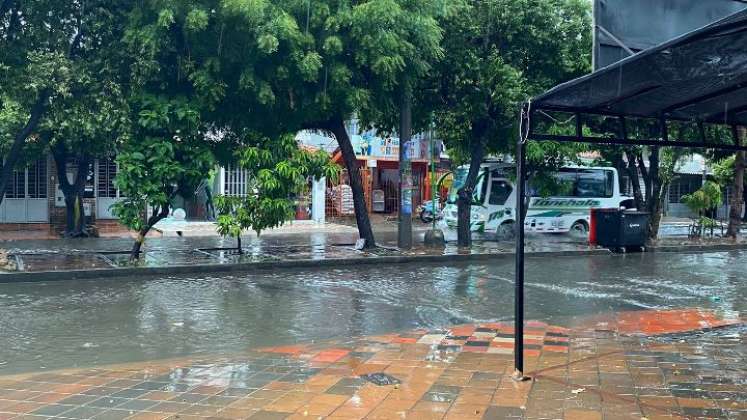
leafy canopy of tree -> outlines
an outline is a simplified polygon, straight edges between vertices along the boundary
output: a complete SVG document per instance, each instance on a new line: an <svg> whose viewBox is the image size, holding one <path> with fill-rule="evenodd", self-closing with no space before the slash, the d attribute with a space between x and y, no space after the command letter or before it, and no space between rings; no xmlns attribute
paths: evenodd
<svg viewBox="0 0 747 420"><path fill-rule="evenodd" d="M30 160L37 158L42 150L37 129L48 110L49 104L70 100L76 96L80 73L84 68L97 69L90 73L101 80L106 77L100 73L103 55L99 53L111 46L115 52L116 41L121 37L123 14L128 2L116 0L95 0L62 2L51 0L26 1L16 0L3 0L0 4L0 153L3 163L0 175L0 202L13 170Z"/></svg>
<svg viewBox="0 0 747 420"><path fill-rule="evenodd" d="M522 101L556 84L587 72L590 68L591 36L590 2L580 0L552 0L540 2L529 0L469 0L465 8L443 19L445 56L438 66L433 78L420 87L421 106L435 106L435 118L440 136L455 154L470 159L470 171L458 197L459 219L458 237L460 245L470 245L470 205L481 161L487 153L505 153L511 150L517 136L518 107ZM528 154L530 160L539 164L559 155L573 157L578 149L564 145L542 143L533 145Z"/></svg>
<svg viewBox="0 0 747 420"><path fill-rule="evenodd" d="M242 254L241 235L243 231L250 229L259 235L264 230L282 225L294 215L295 198L304 190L310 179L325 177L335 180L339 170L324 152L312 153L298 148L294 136L287 135L278 140L254 136L254 141L248 141L253 146L246 146L237 152L239 167L247 172L246 192L241 196L216 196L216 206L219 214L217 222L220 235L237 238L237 251Z"/></svg>
<svg viewBox="0 0 747 420"><path fill-rule="evenodd" d="M191 197L215 164L212 139L214 132L206 115L215 109L215 104L224 94L223 85L209 75L214 62L208 59L192 59L192 52L211 41L208 37L202 38L202 31L206 29L208 8L200 8L196 2L144 2L130 10L123 40L129 58L126 74L131 125L130 133L118 148L117 163L120 167L115 182L125 198L116 204L113 210L123 224L139 232L130 257L137 258L148 231L169 214L172 201L178 194L186 198ZM143 217L142 212L147 208L150 213Z"/></svg>
<svg viewBox="0 0 747 420"><path fill-rule="evenodd" d="M240 94L227 96L216 121L235 130L248 128L274 136L309 129L331 132L339 143L345 165L349 173L360 237L366 239L367 246L375 246L375 239L368 219L358 164L344 122L357 114L363 125L391 131L395 128L405 81L424 76L442 55L441 46L442 32L437 19L453 10L455 2L442 0L374 0L364 1L334 0L298 0L282 2L233 0L224 2L223 18L231 22L222 33L223 47L221 79L226 83L228 91Z"/></svg>
<svg viewBox="0 0 747 420"><path fill-rule="evenodd" d="M108 48L85 52L85 59L72 63L73 71L69 80L70 94L52 101L37 130L42 143L54 158L58 181L65 198L66 212L66 222L65 235L71 237L86 236L90 235L83 209L83 194L89 174L93 173L94 159L107 159L113 157L113 151L122 140L126 138L130 128L129 105L122 86L118 69L122 58L116 47L122 44L117 40L108 40L113 42ZM67 179L71 162L77 169L71 173L73 179Z"/></svg>
<svg viewBox="0 0 747 420"><path fill-rule="evenodd" d="M683 195L681 201L694 212L700 216L704 215L708 211L720 205L722 200L722 194L721 187L716 182L710 181L706 181L699 189L691 194L687 194Z"/></svg>
<svg viewBox="0 0 747 420"><path fill-rule="evenodd" d="M121 145L117 159L119 170L114 183L124 197L114 205L113 211L124 225L138 232L138 236L133 247L131 256L134 260L139 256L141 247L147 234L154 225L169 214L171 203L178 193L188 197L208 175L215 162L208 143L200 129L200 116L188 100L145 95L136 106L138 112L130 138ZM150 208L150 213L144 219L142 211Z"/></svg>

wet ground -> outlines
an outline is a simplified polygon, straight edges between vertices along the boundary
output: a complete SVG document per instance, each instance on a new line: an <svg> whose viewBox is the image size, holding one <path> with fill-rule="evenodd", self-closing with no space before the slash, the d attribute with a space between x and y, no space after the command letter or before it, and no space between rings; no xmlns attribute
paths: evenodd
<svg viewBox="0 0 747 420"><path fill-rule="evenodd" d="M530 380L513 381L513 325L499 322L460 325L438 330L418 329L397 333L266 348L224 356L212 355L0 377L0 418L17 420L57 418L72 419L184 420L215 419L289 420L324 419L437 419L454 420L553 419L576 420L743 419L747 414L747 330L735 320L724 320L711 311L687 310L621 312L588 320L572 329L535 321L527 321L524 339L524 373Z"/></svg>
<svg viewBox="0 0 747 420"><path fill-rule="evenodd" d="M456 243L450 242L442 249L426 249L423 244L424 230L413 231L413 248L409 250L398 250L396 231L377 232L377 248L361 251L356 250L357 233L302 232L291 234L276 234L260 237L247 237L243 243L243 254L236 251L236 242L232 239L204 236L148 238L139 259L134 262L129 259L129 249L133 240L125 238L95 238L68 240L28 240L7 242L4 249L14 258L18 271L32 272L129 267L160 267L211 264L229 264L299 260L340 259L403 255L415 256L420 255L488 254L512 252L515 246L512 241L476 240L470 249L459 248ZM543 251L583 251L591 249L583 238L575 238L568 235L529 235L525 248L528 252Z"/></svg>
<svg viewBox="0 0 747 420"><path fill-rule="evenodd" d="M358 337L417 328L436 329L458 324L512 320L513 302L513 263L509 258L489 264L449 265L413 264L307 271L284 270L220 276L109 279L55 282L43 284L0 284L0 329L4 341L0 349L0 374L77 367L203 354L228 354L257 348L348 337ZM690 254L657 253L620 255L530 258L527 262L526 317L563 326L591 316L627 310L683 308L688 307L709 308L734 318L747 312L747 285L743 279L747 268L747 252L729 252Z"/></svg>

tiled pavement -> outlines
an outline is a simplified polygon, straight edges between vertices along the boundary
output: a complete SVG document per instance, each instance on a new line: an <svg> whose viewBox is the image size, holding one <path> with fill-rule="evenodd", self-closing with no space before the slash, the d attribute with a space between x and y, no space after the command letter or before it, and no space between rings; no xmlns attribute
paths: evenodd
<svg viewBox="0 0 747 420"><path fill-rule="evenodd" d="M516 382L511 379L513 335L512 325L500 323L456 326L444 331L421 330L352 340L270 348L235 356L161 361L32 374L0 378L0 419L83 418L110 419L186 419L211 418L292 419L326 418L333 419L510 419L631 419L714 418L747 419L747 328L736 321L724 321L707 312L683 311L626 313L597 319L570 329L531 321L525 326L526 370L532 381Z"/></svg>

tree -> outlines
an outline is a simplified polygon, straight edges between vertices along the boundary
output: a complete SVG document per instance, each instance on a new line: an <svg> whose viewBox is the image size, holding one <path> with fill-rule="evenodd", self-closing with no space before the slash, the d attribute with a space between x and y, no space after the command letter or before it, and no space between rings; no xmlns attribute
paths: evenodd
<svg viewBox="0 0 747 420"><path fill-rule="evenodd" d="M232 65L221 68L229 91L242 94L227 97L222 109L251 110L245 113L221 112L223 123L233 128L250 127L267 135L274 132L281 134L306 129L325 131L334 135L337 140L349 175L359 233L369 247L375 246L375 240L368 216L358 162L344 122L357 114L364 126L376 126L384 130L396 127L403 81L408 73L415 77L422 76L442 53L439 43L442 35L436 18L453 7L443 0L416 0L412 1L378 0L351 2L344 0L315 0L313 8L308 0L251 2L236 0L225 3L224 18L236 23L226 31L235 31L227 38L223 62L230 61Z"/></svg>
<svg viewBox="0 0 747 420"><path fill-rule="evenodd" d="M650 214L647 230L648 241L653 241L657 239L666 199L671 183L675 176L676 166L681 158L692 152L690 149L682 148L635 146L636 139L651 139L668 137L682 141L700 140L705 137L717 142L726 134L722 127L709 127L707 131L702 125L686 122L667 122L665 134L660 121L636 119L627 119L624 128L632 146L604 146L596 148L607 161L612 163L620 172L628 175L636 208ZM603 118L590 125L596 136L621 136L621 120L616 117Z"/></svg>
<svg viewBox="0 0 747 420"><path fill-rule="evenodd" d="M259 235L264 230L279 226L293 217L295 199L312 178L318 179L325 176L334 179L337 174L337 169L324 152L312 153L299 149L293 135L287 135L279 140L259 137L248 142L254 145L244 147L237 153L239 166L247 171L246 193L239 196L219 196L216 200L219 215L217 222L218 230L221 235L235 237L237 241L237 252L242 253L241 233L250 228Z"/></svg>
<svg viewBox="0 0 747 420"><path fill-rule="evenodd" d="M687 152L682 149L677 149L653 147L629 147L624 152L627 161L626 170L631 181L634 200L637 208L648 212L650 216L647 231L648 239L653 241L657 238L667 192L673 178L677 162ZM644 190L641 190L640 176L643 178ZM646 163L646 154L648 158L648 167Z"/></svg>
<svg viewBox="0 0 747 420"><path fill-rule="evenodd" d="M540 2L528 0L502 0L476 1L469 0L466 8L447 17L442 24L447 35L444 39L445 58L439 64L430 85L426 85L420 95L422 103L436 103L436 125L448 148L470 158L470 171L458 194L458 241L460 246L469 246L471 242L470 227L470 209L480 163L487 153L510 152L517 136L518 109L521 101L556 84L587 72L590 68L590 4L581 0L551 0ZM544 144L534 145L530 157L539 169L551 154L540 151L546 148L550 151L566 151L568 147ZM435 98L427 94L429 90L435 92Z"/></svg>
<svg viewBox="0 0 747 420"><path fill-rule="evenodd" d="M55 162L58 182L65 199L66 213L66 225L64 235L68 237L78 237L90 235L83 210L83 197L87 179L93 168L94 159L113 157L112 152L129 129L129 117L126 103L122 90L110 65L102 66L91 62L79 66L75 66L76 70L71 78L71 95L54 101L39 128L39 135L51 152ZM68 179L69 163L75 164L72 180ZM95 70L95 77L90 70Z"/></svg>
<svg viewBox="0 0 747 420"><path fill-rule="evenodd" d="M747 197L744 193L745 177L745 156L744 152L736 152L738 153L722 159L714 164L714 175L718 182L723 186L731 186L731 191L729 203L730 208L729 217L729 224L727 230L727 236L735 238L739 235L742 223L747 221L747 211L743 211L747 203Z"/></svg>
<svg viewBox="0 0 747 420"><path fill-rule="evenodd" d="M97 0L63 2L48 0L29 1L13 0L3 0L0 4L0 86L0 150L2 163L0 174L0 202L2 201L6 185L19 163L27 145L38 141L37 129L47 112L50 102L71 97L70 82L74 75L77 64L90 59L90 53L98 50L121 36L123 17L128 2Z"/></svg>
<svg viewBox="0 0 747 420"><path fill-rule="evenodd" d="M715 220L708 217L708 213L717 207L721 203L722 197L722 193L721 188L718 183L711 181L707 181L696 191L691 194L684 195L681 200L689 209L698 215L697 220L697 224L694 230L694 236L699 237L703 235L705 228L710 228L712 233L716 224Z"/></svg>
<svg viewBox="0 0 747 420"><path fill-rule="evenodd" d="M130 58L127 68L127 94L132 128L119 146L117 160L120 169L114 183L125 197L112 208L122 223L138 232L131 254L131 259L137 259L146 236L153 226L168 215L172 200L178 195L189 197L200 183L207 178L215 162L213 151L219 131L206 116L224 96L226 86L212 76L217 69L216 54L221 50L212 34L221 30L219 26L210 26L211 13L220 9L220 1L197 2L166 1L141 3L129 13L127 28L123 40L126 51Z"/></svg>
<svg viewBox="0 0 747 420"><path fill-rule="evenodd" d="M116 160L119 168L114 184L125 197L113 205L113 211L121 223L137 232L137 236L131 252L131 261L139 257L142 245L148 233L155 224L169 215L171 203L177 194L192 191L204 180L214 164L214 158L201 126L198 112L188 100L147 95L134 104L136 115L133 130L128 139L121 146Z"/></svg>

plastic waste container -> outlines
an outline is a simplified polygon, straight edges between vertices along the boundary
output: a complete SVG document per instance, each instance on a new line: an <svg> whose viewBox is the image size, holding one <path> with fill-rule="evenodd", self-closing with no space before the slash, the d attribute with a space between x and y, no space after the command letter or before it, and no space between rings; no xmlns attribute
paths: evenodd
<svg viewBox="0 0 747 420"><path fill-rule="evenodd" d="M607 209L597 209L592 216L596 218L594 222L596 229L596 243L601 246L608 248L614 251L642 250L645 245L647 237L647 228L650 215L646 212L631 210Z"/></svg>

